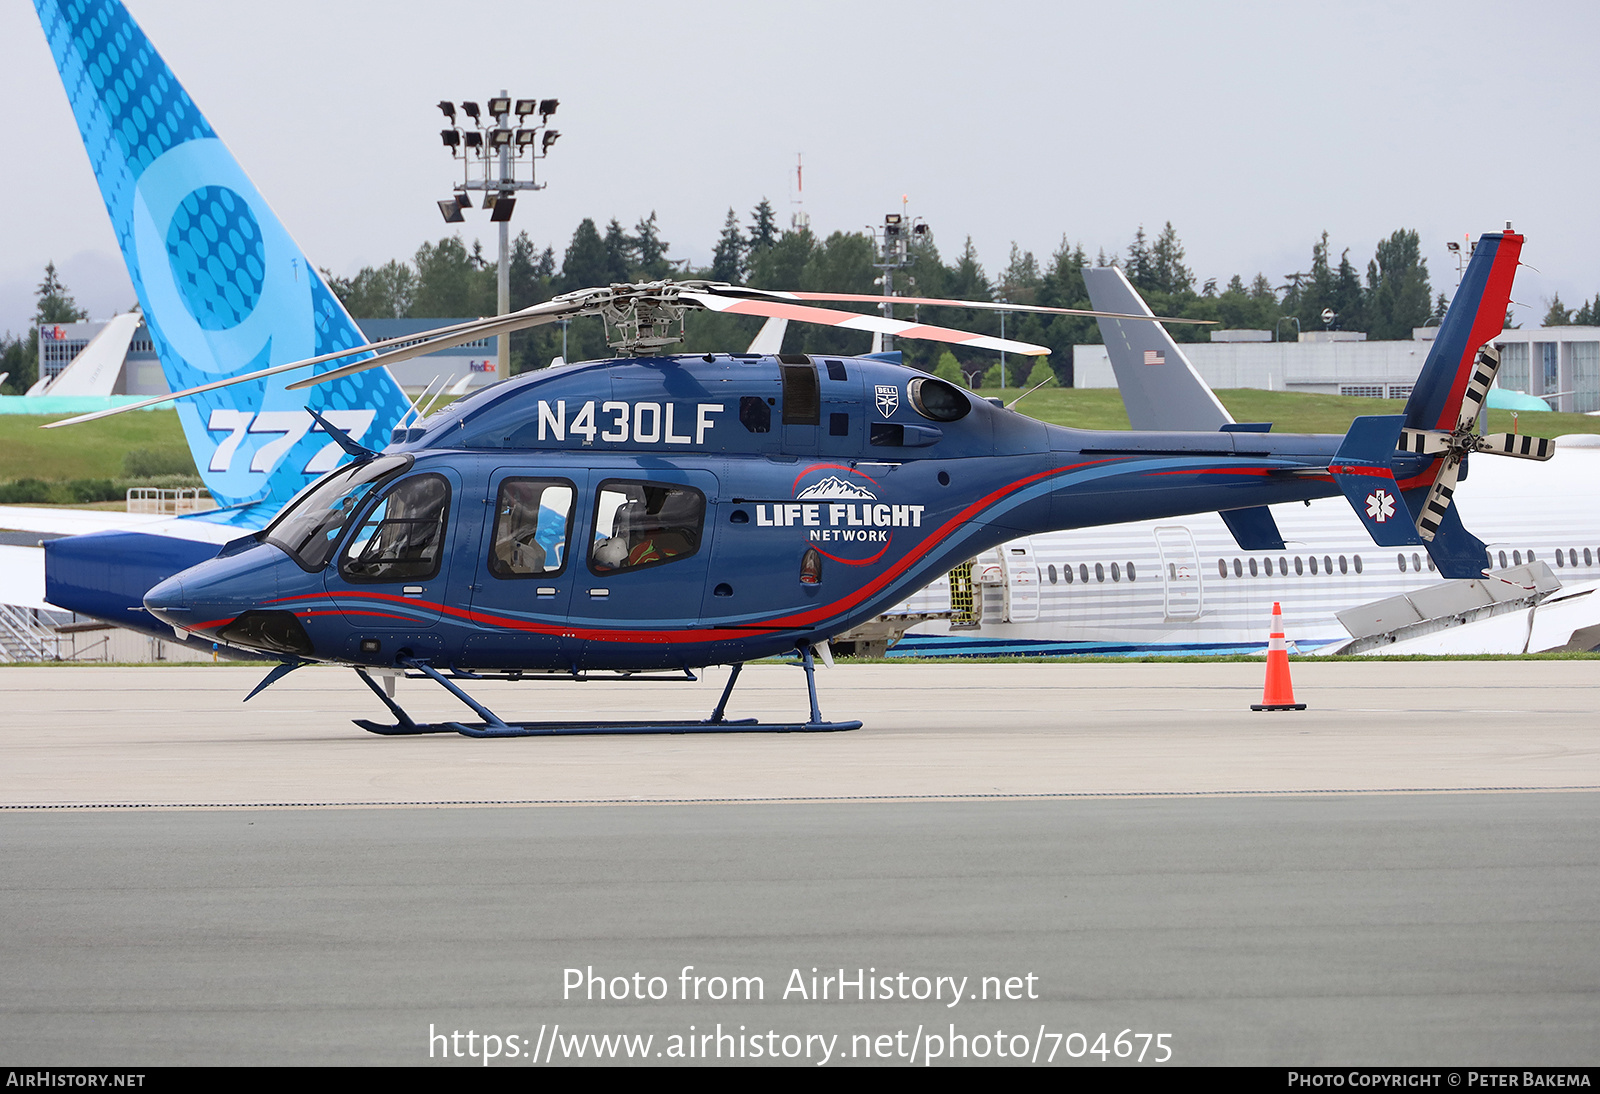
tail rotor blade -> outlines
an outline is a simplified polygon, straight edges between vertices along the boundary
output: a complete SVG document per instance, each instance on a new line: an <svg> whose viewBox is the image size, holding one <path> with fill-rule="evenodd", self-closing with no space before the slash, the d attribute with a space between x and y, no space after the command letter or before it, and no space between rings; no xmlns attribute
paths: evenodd
<svg viewBox="0 0 1600 1094"><path fill-rule="evenodd" d="M1398 447L1401 451L1421 455L1436 455L1445 453L1450 450L1451 435L1443 432L1408 429L1401 429Z"/></svg>
<svg viewBox="0 0 1600 1094"><path fill-rule="evenodd" d="M1500 366L1500 350L1491 343L1481 347L1474 365L1472 376L1464 392L1458 419L1458 428L1467 427L1477 420L1488 392Z"/></svg>
<svg viewBox="0 0 1600 1094"><path fill-rule="evenodd" d="M1548 439L1519 434L1501 434L1484 435L1475 441L1474 451L1542 461L1550 460L1554 453L1554 442Z"/></svg>
<svg viewBox="0 0 1600 1094"><path fill-rule="evenodd" d="M1432 542L1453 500L1453 495L1460 471L1461 461L1458 456L1450 455L1443 460L1434 482L1429 491L1417 520L1417 531L1423 540Z"/></svg>

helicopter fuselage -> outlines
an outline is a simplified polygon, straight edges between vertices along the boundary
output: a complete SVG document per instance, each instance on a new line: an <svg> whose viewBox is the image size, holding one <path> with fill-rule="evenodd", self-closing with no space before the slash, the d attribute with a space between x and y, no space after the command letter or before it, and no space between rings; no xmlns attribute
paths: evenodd
<svg viewBox="0 0 1600 1094"><path fill-rule="evenodd" d="M1085 431L1053 426L1000 407L917 370L870 358L742 355L686 355L577 364L526 374L471 395L396 436L382 455L337 470L292 501L270 527L150 590L145 607L180 630L295 659L385 668L410 658L465 670L646 670L736 663L820 642L882 612L965 559L1022 534L1310 499L1340 493L1327 471L1341 437L1244 431L1209 434ZM1396 465L1397 478L1427 470L1431 456Z"/></svg>

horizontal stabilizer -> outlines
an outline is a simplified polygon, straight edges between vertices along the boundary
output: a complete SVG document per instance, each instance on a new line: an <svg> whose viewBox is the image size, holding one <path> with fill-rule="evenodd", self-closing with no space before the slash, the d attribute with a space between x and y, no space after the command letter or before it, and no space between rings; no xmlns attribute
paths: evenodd
<svg viewBox="0 0 1600 1094"><path fill-rule="evenodd" d="M1223 511L1219 513L1242 551L1282 551L1286 547L1280 531L1268 507L1263 505L1249 508Z"/></svg>
<svg viewBox="0 0 1600 1094"><path fill-rule="evenodd" d="M1421 542L1406 500L1394 477L1392 463L1402 431L1403 415L1365 416L1356 418L1329 467L1329 471L1377 545L1386 547L1415 545Z"/></svg>

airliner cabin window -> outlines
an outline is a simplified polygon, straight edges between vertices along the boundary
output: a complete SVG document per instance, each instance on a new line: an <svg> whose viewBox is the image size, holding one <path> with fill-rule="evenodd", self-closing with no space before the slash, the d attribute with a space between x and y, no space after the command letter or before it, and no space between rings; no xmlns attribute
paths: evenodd
<svg viewBox="0 0 1600 1094"><path fill-rule="evenodd" d="M601 484L596 499L594 542L590 552L590 569L597 574L640 569L688 558L699 550L705 514L705 495L692 487L659 483L609 480Z"/></svg>
<svg viewBox="0 0 1600 1094"><path fill-rule="evenodd" d="M489 567L494 576L505 578L556 575L564 569L568 547L574 496L573 484L565 480L516 478L504 480L499 488Z"/></svg>
<svg viewBox="0 0 1600 1094"><path fill-rule="evenodd" d="M340 570L348 580L368 582L430 579L438 572L450 499L449 485L441 475L427 474L405 479L388 492L364 520L344 549Z"/></svg>

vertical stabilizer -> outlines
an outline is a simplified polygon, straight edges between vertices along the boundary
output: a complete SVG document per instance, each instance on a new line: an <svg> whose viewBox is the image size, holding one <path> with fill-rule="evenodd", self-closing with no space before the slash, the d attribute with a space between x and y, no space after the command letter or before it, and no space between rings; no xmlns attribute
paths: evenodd
<svg viewBox="0 0 1600 1094"><path fill-rule="evenodd" d="M168 382L174 390L363 343L365 339L121 3L111 0L34 0ZM247 522L260 523L312 479L342 461L343 453L305 411L308 404L353 437L381 447L408 403L387 370L375 369L297 394L283 389L298 373L184 399L177 408L204 483L223 506L259 502Z"/></svg>
<svg viewBox="0 0 1600 1094"><path fill-rule="evenodd" d="M1479 349L1503 331L1510 295L1524 237L1510 231L1484 234L1476 245L1460 286L1439 328L1405 410L1405 426L1410 429L1455 431ZM1478 416L1474 406L1471 417Z"/></svg>
<svg viewBox="0 0 1600 1094"><path fill-rule="evenodd" d="M1217 431L1234 420L1160 323L1099 318L1098 322L1128 415L1132 429L1167 431ZM1094 310L1147 315L1154 315L1118 267L1085 267L1082 272Z"/></svg>

